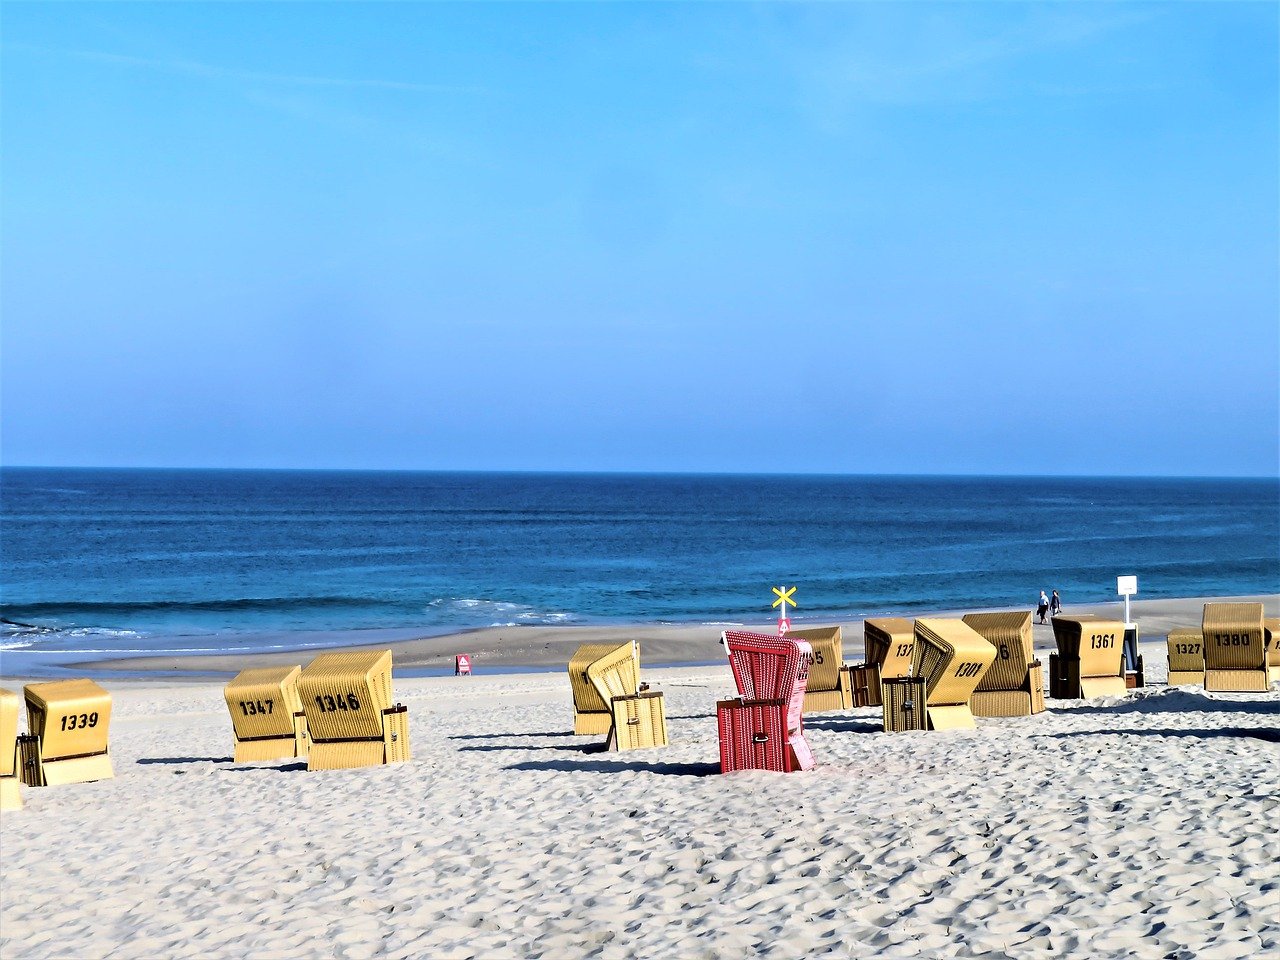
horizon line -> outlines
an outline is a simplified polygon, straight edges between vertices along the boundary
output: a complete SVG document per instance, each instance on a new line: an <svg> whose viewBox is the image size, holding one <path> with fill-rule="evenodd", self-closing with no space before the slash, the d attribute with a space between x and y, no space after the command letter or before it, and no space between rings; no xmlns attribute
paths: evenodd
<svg viewBox="0 0 1280 960"><path fill-rule="evenodd" d="M848 472L821 471L797 472L714 470L579 469L394 467L318 467L99 465L0 464L0 470L79 470L124 471L304 473L489 474L536 476L634 476L804 478L1035 479L1138 479L1161 480L1280 480L1280 474L1219 474L1003 473L974 473Z"/></svg>

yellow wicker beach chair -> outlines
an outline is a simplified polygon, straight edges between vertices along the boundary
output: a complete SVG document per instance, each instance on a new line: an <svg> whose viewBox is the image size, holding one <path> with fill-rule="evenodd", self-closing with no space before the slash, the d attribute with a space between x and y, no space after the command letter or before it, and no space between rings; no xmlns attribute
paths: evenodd
<svg viewBox="0 0 1280 960"><path fill-rule="evenodd" d="M1123 651L1124 624L1120 621L1106 619L1091 615L1079 615L1072 617L1057 616L1051 619L1059 652L1051 660L1051 687L1056 691L1055 696L1066 699L1086 699L1107 695L1123 695L1126 691Z"/></svg>
<svg viewBox="0 0 1280 960"><path fill-rule="evenodd" d="M307 726L298 691L298 679L302 667L295 666L247 669L238 674L224 689L224 696L232 719L234 744L234 761L239 762L282 759L305 758L308 753Z"/></svg>
<svg viewBox="0 0 1280 960"><path fill-rule="evenodd" d="M1280 681L1280 618L1269 618L1264 620L1268 653L1268 675L1269 683Z"/></svg>
<svg viewBox="0 0 1280 960"><path fill-rule="evenodd" d="M853 704L849 672L843 669L843 647L841 626L832 627L821 627L792 630L787 633L788 638L808 641L812 649L812 660L809 667L808 682L803 703L803 713L850 709Z"/></svg>
<svg viewBox="0 0 1280 960"><path fill-rule="evenodd" d="M616 647L588 664L585 670L586 676L600 702L609 704L609 725L606 750L625 750L664 746L668 744L663 695L639 683L638 644L624 644Z"/></svg>
<svg viewBox="0 0 1280 960"><path fill-rule="evenodd" d="M1205 665L1204 687L1206 691L1267 691L1269 687L1267 636L1261 603L1205 603L1202 622Z"/></svg>
<svg viewBox="0 0 1280 960"><path fill-rule="evenodd" d="M1186 627L1169 630L1167 641L1168 663L1168 684L1172 686L1179 685L1203 685L1205 668L1202 628Z"/></svg>
<svg viewBox="0 0 1280 960"><path fill-rule="evenodd" d="M20 809L23 805L18 782L16 765L18 718L21 699L15 692L0 688L0 811Z"/></svg>
<svg viewBox="0 0 1280 960"><path fill-rule="evenodd" d="M881 680L909 676L913 665L915 636L913 621L903 618L877 618L865 620L864 626L865 662L878 665Z"/></svg>
<svg viewBox="0 0 1280 960"><path fill-rule="evenodd" d="M297 685L309 737L308 770L353 768L407 761L410 757L409 727L406 707L392 703L392 652L386 650L321 654L314 659L299 673Z"/></svg>
<svg viewBox="0 0 1280 960"><path fill-rule="evenodd" d="M585 644L579 647L570 660L568 668L575 706L574 735L608 734L613 720L610 701L613 696L630 696L637 693L639 685L639 657L638 644L630 641L622 644ZM596 671L609 694L609 700L602 696L587 673L594 663L608 658L608 664Z"/></svg>
<svg viewBox="0 0 1280 960"><path fill-rule="evenodd" d="M926 680L926 716L931 729L938 730L976 727L969 703L972 693L990 668L997 655L996 648L962 620L923 618L915 621L915 658L912 673Z"/></svg>
<svg viewBox="0 0 1280 960"><path fill-rule="evenodd" d="M27 684L24 689L29 730L21 777L30 786L52 786L108 779L114 776L108 750L108 732L112 706L112 695L91 680L78 679Z"/></svg>
<svg viewBox="0 0 1280 960"><path fill-rule="evenodd" d="M970 708L976 717L1006 717L1034 715L1044 710L1043 669L1033 656L1032 615L1030 611L1018 612L978 613L966 615L961 619L995 647L997 654L990 668L982 677L970 699Z"/></svg>

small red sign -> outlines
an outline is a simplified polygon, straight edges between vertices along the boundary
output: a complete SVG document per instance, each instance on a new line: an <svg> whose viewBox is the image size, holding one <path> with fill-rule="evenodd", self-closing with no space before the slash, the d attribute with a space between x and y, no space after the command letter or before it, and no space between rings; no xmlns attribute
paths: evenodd
<svg viewBox="0 0 1280 960"><path fill-rule="evenodd" d="M789 630L791 625L789 618L780 618L778 626L779 628L779 636L784 636Z"/></svg>
<svg viewBox="0 0 1280 960"><path fill-rule="evenodd" d="M455 676L472 674L471 663L469 655L455 655Z"/></svg>

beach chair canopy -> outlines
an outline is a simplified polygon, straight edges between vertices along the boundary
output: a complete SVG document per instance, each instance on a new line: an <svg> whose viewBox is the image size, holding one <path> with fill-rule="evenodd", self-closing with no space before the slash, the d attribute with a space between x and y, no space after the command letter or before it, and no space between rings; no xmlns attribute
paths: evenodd
<svg viewBox="0 0 1280 960"><path fill-rule="evenodd" d="M1032 614L1028 611L1016 612L974 613L963 616L962 620L995 647L996 657L976 687L977 691L998 691L1019 690L1025 685L1030 665L1033 660Z"/></svg>
<svg viewBox="0 0 1280 960"><path fill-rule="evenodd" d="M902 618L875 618L864 621L864 641L866 661L879 665L881 679L899 678L910 675L914 659L915 632L913 621Z"/></svg>
<svg viewBox="0 0 1280 960"><path fill-rule="evenodd" d="M383 711L392 707L392 655L390 650L322 654L313 659L298 675L298 692L312 741L380 739L383 735Z"/></svg>

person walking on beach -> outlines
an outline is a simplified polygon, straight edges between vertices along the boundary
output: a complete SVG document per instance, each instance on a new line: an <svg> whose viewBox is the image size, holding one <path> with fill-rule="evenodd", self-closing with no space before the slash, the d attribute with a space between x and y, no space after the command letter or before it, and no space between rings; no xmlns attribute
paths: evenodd
<svg viewBox="0 0 1280 960"><path fill-rule="evenodd" d="M1052 591L1052 595L1050 601L1050 616L1056 616L1061 612L1062 606L1058 592L1056 589Z"/></svg>
<svg viewBox="0 0 1280 960"><path fill-rule="evenodd" d="M1046 617L1049 607L1049 599L1043 590L1041 589L1036 613L1041 624L1046 623Z"/></svg>

